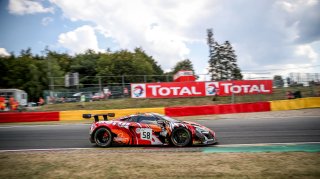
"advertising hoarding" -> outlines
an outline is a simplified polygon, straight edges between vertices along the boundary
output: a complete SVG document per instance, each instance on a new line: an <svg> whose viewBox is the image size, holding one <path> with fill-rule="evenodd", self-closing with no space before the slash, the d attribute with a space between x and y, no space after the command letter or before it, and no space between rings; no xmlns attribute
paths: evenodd
<svg viewBox="0 0 320 179"><path fill-rule="evenodd" d="M141 83L131 84L131 98L169 98L190 97L216 96L214 95L222 96L230 96L233 94L239 95L262 94L272 94L272 80L239 80L235 81L231 81L209 82L175 82L153 83Z"/></svg>

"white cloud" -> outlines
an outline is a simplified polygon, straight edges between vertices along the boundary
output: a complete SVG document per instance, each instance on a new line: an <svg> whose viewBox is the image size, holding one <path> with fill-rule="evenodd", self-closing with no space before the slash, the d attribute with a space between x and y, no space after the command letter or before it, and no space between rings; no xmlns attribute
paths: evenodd
<svg viewBox="0 0 320 179"><path fill-rule="evenodd" d="M20 15L28 14L43 13L54 13L54 8L51 7L47 8L43 7L43 6L39 1L27 0L9 0L9 3L8 8L10 13Z"/></svg>
<svg viewBox="0 0 320 179"><path fill-rule="evenodd" d="M118 44L120 48L130 50L140 46L149 54L159 61L162 66L165 70L170 69L178 61L187 57L190 52L186 44L198 39L188 35L184 34L197 19L203 15L202 9L205 7L205 3L197 2L184 3L184 1L170 2L172 1L145 1L141 0L133 1L122 1L114 0L108 1L98 0L93 3L84 0L80 0L75 3L69 1L57 0L50 0L63 10L64 16L74 21L78 20L94 22L106 38L111 38Z"/></svg>
<svg viewBox="0 0 320 179"><path fill-rule="evenodd" d="M197 72L201 74L208 64L208 50L204 53L190 46L197 43L197 48L208 49L206 43L206 29L213 27L215 35L215 39L220 43L228 39L233 44L237 54L239 64L242 69L267 69L271 66L285 66L292 64L307 64L314 63L320 48L307 48L310 44L320 40L317 26L320 22L318 13L319 1L313 0L299 0L295 1L285 0L227 0L223 1L213 0L190 1L186 0L179 0L175 1L167 0L150 1L144 0L133 0L129 1L121 0L97 0L93 1L77 0L77 2L61 0L50 0L50 2L60 7L65 17L73 21L89 22L94 25L98 32L115 42L121 48L130 50L140 46L150 55L154 57L161 65L166 70L170 69L178 61L191 56ZM312 61L305 62L304 58L308 58Z"/></svg>
<svg viewBox="0 0 320 179"><path fill-rule="evenodd" d="M47 26L48 25L52 22L54 21L54 19L50 17L46 17L42 18L42 21L41 22L43 26Z"/></svg>
<svg viewBox="0 0 320 179"><path fill-rule="evenodd" d="M293 13L295 11L300 10L301 7L306 6L313 6L317 4L319 2L316 0L297 0L293 1L289 0L279 0L275 2L277 3L276 4L284 10L288 12Z"/></svg>
<svg viewBox="0 0 320 179"><path fill-rule="evenodd" d="M69 50L71 54L80 53L84 52L89 49L96 51L102 51L98 46L97 38L94 29L90 26L86 25L69 32L60 34L58 38L58 43L65 48L69 49Z"/></svg>
<svg viewBox="0 0 320 179"><path fill-rule="evenodd" d="M10 56L10 55L5 48L0 48L0 55L1 57Z"/></svg>
<svg viewBox="0 0 320 179"><path fill-rule="evenodd" d="M297 56L301 56L301 57L305 58L305 61L317 62L319 56L310 45L300 45L296 47L295 53Z"/></svg>

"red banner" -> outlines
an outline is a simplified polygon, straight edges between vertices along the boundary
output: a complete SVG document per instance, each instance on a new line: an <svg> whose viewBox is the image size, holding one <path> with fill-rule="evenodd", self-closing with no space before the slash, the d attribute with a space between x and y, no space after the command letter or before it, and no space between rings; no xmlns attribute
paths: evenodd
<svg viewBox="0 0 320 179"><path fill-rule="evenodd" d="M210 82L176 82L154 83L131 84L131 98L167 98L190 97L213 96L217 95L220 96L229 96L233 94L268 94L272 93L272 80L240 80L238 81L232 81Z"/></svg>
<svg viewBox="0 0 320 179"><path fill-rule="evenodd" d="M233 94L231 93L244 95L247 94L268 94L272 93L272 80L240 80L238 81L229 81L231 82L225 81L219 82L219 91L218 95L223 96L229 96Z"/></svg>

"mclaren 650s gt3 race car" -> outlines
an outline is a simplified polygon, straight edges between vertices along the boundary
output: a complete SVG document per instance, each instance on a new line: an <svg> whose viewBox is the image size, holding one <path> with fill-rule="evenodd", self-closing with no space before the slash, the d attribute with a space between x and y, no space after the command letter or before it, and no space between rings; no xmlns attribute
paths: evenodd
<svg viewBox="0 0 320 179"><path fill-rule="evenodd" d="M205 145L214 144L217 142L215 132L208 128L197 123L177 120L167 116L156 113L148 113L136 114L112 120L108 120L108 117L114 117L115 113L110 113L106 114L98 114L94 115L88 114L83 114L83 118L89 118L93 117L95 121L91 126L90 131L90 141L100 147L109 147L113 145L171 145L181 147L195 145ZM102 116L104 120L99 122L99 116Z"/></svg>

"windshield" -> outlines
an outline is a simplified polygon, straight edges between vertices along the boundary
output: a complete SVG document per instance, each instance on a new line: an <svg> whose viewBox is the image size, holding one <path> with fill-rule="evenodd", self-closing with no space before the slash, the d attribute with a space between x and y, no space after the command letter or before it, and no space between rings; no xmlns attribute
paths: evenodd
<svg viewBox="0 0 320 179"><path fill-rule="evenodd" d="M174 119L168 116L158 114L154 114L160 118L170 122L181 122L181 121Z"/></svg>

